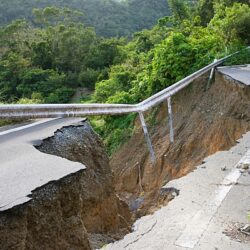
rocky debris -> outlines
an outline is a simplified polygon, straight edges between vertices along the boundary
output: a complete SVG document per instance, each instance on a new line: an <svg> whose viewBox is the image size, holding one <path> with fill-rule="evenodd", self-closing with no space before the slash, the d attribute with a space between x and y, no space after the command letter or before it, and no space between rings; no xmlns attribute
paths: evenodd
<svg viewBox="0 0 250 250"><path fill-rule="evenodd" d="M239 229L241 232L245 234L250 236L250 225L248 224L245 225Z"/></svg>
<svg viewBox="0 0 250 250"><path fill-rule="evenodd" d="M242 174L247 173L249 173L250 175L249 164L247 163L241 163L240 165L239 163L237 167Z"/></svg>
<svg viewBox="0 0 250 250"><path fill-rule="evenodd" d="M248 170L249 168L249 164L245 164L247 163L243 164L242 164L241 168L245 170Z"/></svg>
<svg viewBox="0 0 250 250"><path fill-rule="evenodd" d="M242 242L246 243L250 242L250 225L248 224L246 224L231 222L224 231L223 233L227 236L231 238L233 240L238 242Z"/></svg>
<svg viewBox="0 0 250 250"><path fill-rule="evenodd" d="M162 187L160 190L159 198L160 197L162 197L164 200L167 196L169 200L171 200L178 196L179 196L180 192L181 191L173 187L169 188L165 187Z"/></svg>
<svg viewBox="0 0 250 250"><path fill-rule="evenodd" d="M158 197L157 209L158 208L159 208L163 206L166 206L170 201L174 199L178 196L179 196L180 192L181 191L173 187L169 188L165 187L162 187L160 190Z"/></svg>
<svg viewBox="0 0 250 250"><path fill-rule="evenodd" d="M109 161L100 138L94 132L88 122L84 121L76 125L65 127L55 132L53 136L44 140L41 144L36 146L37 149L44 153L55 155L73 161L83 163L87 168L64 178L58 181L51 182L44 186L33 191L31 201L4 212L0 212L0 246L1 250L18 249L81 249L86 250L90 249L94 246L99 247L111 241L119 238L130 231L130 213L127 205L117 197L114 187L114 179L109 165ZM102 236L100 241L100 237L95 237L96 233ZM94 237L89 237L92 233Z"/></svg>

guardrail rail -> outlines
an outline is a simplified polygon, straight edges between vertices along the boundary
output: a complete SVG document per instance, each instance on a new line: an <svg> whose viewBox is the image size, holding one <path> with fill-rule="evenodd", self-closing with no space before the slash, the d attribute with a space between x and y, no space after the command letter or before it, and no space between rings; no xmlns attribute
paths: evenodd
<svg viewBox="0 0 250 250"><path fill-rule="evenodd" d="M138 113L139 115L145 137L149 150L152 163L155 163L156 159L151 140L150 139L143 113L148 110L167 100L169 117L170 137L171 144L174 140L173 117L171 103L171 97L186 87L196 79L208 72L211 71L209 81L211 80L216 67L220 65L233 56L241 52L239 51L235 53L215 61L167 88L153 95L147 99L137 104L128 105L130 104L42 104L20 105L16 104L4 105L0 105L0 119L19 118L25 118L30 119L41 118L74 117L101 115L118 115L132 113ZM244 49L245 50L250 48L250 46Z"/></svg>

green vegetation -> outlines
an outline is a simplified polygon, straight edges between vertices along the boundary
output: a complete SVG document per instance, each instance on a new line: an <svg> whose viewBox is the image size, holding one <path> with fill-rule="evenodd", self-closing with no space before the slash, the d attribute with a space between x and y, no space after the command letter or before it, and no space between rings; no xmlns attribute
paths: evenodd
<svg viewBox="0 0 250 250"><path fill-rule="evenodd" d="M11 124L12 124L12 122L8 120L0 120L0 127L5 126Z"/></svg>
<svg viewBox="0 0 250 250"><path fill-rule="evenodd" d="M14 120L3 119L1 120L0 121L0 128L4 126L12 125L19 124L24 122L25 121L21 119L17 119L13 121Z"/></svg>
<svg viewBox="0 0 250 250"><path fill-rule="evenodd" d="M38 0L11 0L7 1L0 1L0 24L7 24L16 19L23 18L33 22L32 9L37 8L43 8L51 6L62 7L60 8L66 7L74 10L78 10L84 13L79 19L82 22L87 26L94 27L98 35L106 37L125 36L130 36L133 32L152 27L156 23L158 19L169 14L169 9L167 4L167 0L124 0L120 1L114 0Z"/></svg>
<svg viewBox="0 0 250 250"><path fill-rule="evenodd" d="M71 97L77 88L84 87L94 90L90 102L113 103L137 103L188 75L213 61L215 59L238 50L250 44L250 9L249 4L240 3L249 1L233 1L229 0L209 1L198 0L194 1L169 0L169 5L172 11L172 15L159 19L158 24L149 30L145 30L135 33L129 41L124 38L112 38L106 39L98 37L93 30L83 25L81 21L82 14L73 10L50 7L33 11L35 17L33 22L18 20L0 29L0 102L39 103L52 103L69 102ZM104 139L110 153L114 151L132 135L135 115L114 117L95 117L91 122ZM249 58L249 52L245 52L233 59L242 62Z"/></svg>
<svg viewBox="0 0 250 250"><path fill-rule="evenodd" d="M177 0L169 2L173 12L173 16L160 19L157 26L150 30L143 31L135 34L133 40L124 47L127 56L122 63L111 67L108 78L97 83L93 99L98 102L115 103L136 103L163 89L190 74L210 63L215 59L234 52L250 44L250 39L248 30L250 29L250 6L238 3L216 3L212 12L213 16L207 25L200 12L200 5L194 10L194 5L187 2ZM131 135L134 122L133 118L123 117L104 117L98 129L105 139L111 153L118 147L117 142L122 142ZM245 51L232 59L231 63L245 63L249 62L249 51Z"/></svg>
<svg viewBox="0 0 250 250"><path fill-rule="evenodd" d="M18 20L0 29L0 101L5 102L15 102L22 98L32 99L36 102L53 103L68 103L75 90L78 87L85 87L93 89L96 81L107 78L107 69L115 63L119 63L122 57L119 47L125 43L124 39L105 39L97 37L92 28L88 28L74 19L81 14L67 9L60 9L53 7L49 7L42 10L34 10L36 21L41 27L36 29L28 22L24 20Z"/></svg>
<svg viewBox="0 0 250 250"><path fill-rule="evenodd" d="M239 51L241 52L237 54L232 57L225 62L224 65L226 66L239 65L250 64L250 49L246 49L246 50Z"/></svg>

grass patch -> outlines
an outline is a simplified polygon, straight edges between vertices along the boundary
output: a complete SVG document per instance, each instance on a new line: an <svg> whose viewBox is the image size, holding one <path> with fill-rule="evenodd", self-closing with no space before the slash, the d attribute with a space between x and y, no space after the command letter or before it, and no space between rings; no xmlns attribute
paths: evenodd
<svg viewBox="0 0 250 250"><path fill-rule="evenodd" d="M239 65L250 64L250 49L246 49L242 51L236 55L228 59L224 64L226 66Z"/></svg>
<svg viewBox="0 0 250 250"><path fill-rule="evenodd" d="M132 136L134 128L134 122L137 114L128 114L130 115L116 116L102 116L91 118L90 121L91 124L94 129L102 138L106 147L108 155L110 156L120 148L123 144L127 142L130 137Z"/></svg>

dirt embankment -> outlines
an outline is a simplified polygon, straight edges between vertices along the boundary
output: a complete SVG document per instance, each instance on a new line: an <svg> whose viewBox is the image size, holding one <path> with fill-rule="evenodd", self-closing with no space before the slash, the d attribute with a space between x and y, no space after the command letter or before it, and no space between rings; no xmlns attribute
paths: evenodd
<svg viewBox="0 0 250 250"><path fill-rule="evenodd" d="M41 145L37 147L40 151L83 163L87 168L79 172L66 177L59 181L50 183L38 189L33 191L31 201L8 211L0 213L0 249L54 249L89 249L102 246L104 244L119 238L130 230L130 214L127 206L116 196L114 188L114 179L109 165L109 161L99 137L95 134L87 121L75 126L65 127L55 132L54 136L43 141Z"/></svg>
<svg viewBox="0 0 250 250"><path fill-rule="evenodd" d="M115 182L116 190L123 199L129 204L131 209L135 211L135 217L141 216L149 212L154 211L157 207L167 203L173 196L178 195L178 190L165 190L161 189L163 184L175 178L182 177L194 169L207 156L221 150L227 150L246 132L250 130L250 87L225 78L225 77L216 72L215 82L207 90L208 75L202 77L180 92L172 99L173 105L175 140L174 144L170 144L169 139L169 130L168 126L167 103L162 104L158 111L154 121L154 126L151 126L150 133L155 151L157 156L157 163L152 167L139 120L136 121L136 127L135 132L131 139L117 152L113 156L111 162L111 166L115 176Z"/></svg>
<svg viewBox="0 0 250 250"><path fill-rule="evenodd" d="M51 154L85 164L87 169L71 175L33 191L32 198L30 202L7 211L0 213L0 249L86 249L97 248L116 239L129 232L131 223L131 214L125 202L130 206L135 218L153 211L173 198L180 191L173 189L162 189L163 184L171 180L185 175L194 169L205 157L218 151L230 148L241 135L250 130L250 88L225 78L217 73L215 82L207 90L207 76L202 77L174 97L173 102L175 141L174 145L169 143L169 133L167 117L167 103L162 104L159 108L150 130L150 134L157 157L156 165L152 166L140 124L137 119L134 134L131 138L111 159L111 168L102 143L86 121L76 126L65 127L55 132L54 136L45 140L37 149L44 153ZM118 199L117 194L123 199Z"/></svg>

